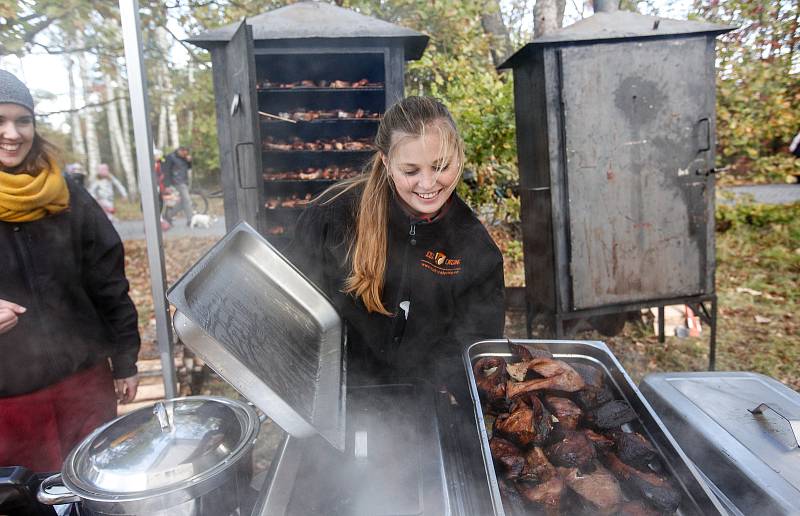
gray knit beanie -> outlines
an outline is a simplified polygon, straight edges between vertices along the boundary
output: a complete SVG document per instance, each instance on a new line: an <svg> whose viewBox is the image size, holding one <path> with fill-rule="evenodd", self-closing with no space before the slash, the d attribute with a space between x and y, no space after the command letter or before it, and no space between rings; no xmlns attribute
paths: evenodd
<svg viewBox="0 0 800 516"><path fill-rule="evenodd" d="M16 76L9 72L4 70L0 70L0 103L12 103L20 105L27 108L32 113L34 113L34 102L31 94L28 88Z"/></svg>

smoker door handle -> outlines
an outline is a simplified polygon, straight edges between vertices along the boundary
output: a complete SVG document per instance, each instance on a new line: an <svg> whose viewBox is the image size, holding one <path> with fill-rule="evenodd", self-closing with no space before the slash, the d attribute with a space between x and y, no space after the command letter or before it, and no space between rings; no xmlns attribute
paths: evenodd
<svg viewBox="0 0 800 516"><path fill-rule="evenodd" d="M764 410L770 409L780 417L789 423L797 445L800 447L800 420L793 418L789 418L772 406L766 403L761 403L755 408L749 411L753 414L763 414Z"/></svg>
<svg viewBox="0 0 800 516"><path fill-rule="evenodd" d="M235 144L234 151L234 166L236 174L238 185L240 189L254 189L258 187L254 186L245 186L245 183L242 177L241 162L239 156L240 156L239 151L240 147L245 146L252 146L255 144L252 142L240 142Z"/></svg>
<svg viewBox="0 0 800 516"><path fill-rule="evenodd" d="M700 148L698 148L698 152L703 152L711 150L711 131L710 122L709 118L703 118L698 121L698 130L700 137L698 138L699 142L703 142Z"/></svg>

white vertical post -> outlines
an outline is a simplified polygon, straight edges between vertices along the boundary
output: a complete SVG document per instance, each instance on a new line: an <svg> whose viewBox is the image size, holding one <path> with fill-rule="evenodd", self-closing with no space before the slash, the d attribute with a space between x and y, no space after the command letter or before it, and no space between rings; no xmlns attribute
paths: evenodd
<svg viewBox="0 0 800 516"><path fill-rule="evenodd" d="M156 330L166 397L173 398L177 395L173 353L173 340L167 301L165 296L166 282L160 218L157 208L157 186L154 181L152 139L148 117L149 107L146 84L146 76L143 60L138 0L119 0L132 116L134 131L138 177L140 187L153 302L156 324Z"/></svg>

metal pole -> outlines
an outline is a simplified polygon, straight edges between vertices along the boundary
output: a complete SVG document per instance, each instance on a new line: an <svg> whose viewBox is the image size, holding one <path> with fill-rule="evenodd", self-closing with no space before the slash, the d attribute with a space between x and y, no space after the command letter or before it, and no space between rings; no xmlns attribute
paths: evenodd
<svg viewBox="0 0 800 516"><path fill-rule="evenodd" d="M711 300L710 329L709 356L709 371L715 371L716 365L716 343L717 321L717 297L715 294Z"/></svg>
<svg viewBox="0 0 800 516"><path fill-rule="evenodd" d="M173 340L167 301L165 296L166 282L160 218L157 209L157 188L154 182L152 140L148 118L149 108L143 59L138 0L119 0L134 132L138 175L140 185L146 242L151 280L151 287L156 324L156 331L166 398L177 397L176 378L173 355Z"/></svg>

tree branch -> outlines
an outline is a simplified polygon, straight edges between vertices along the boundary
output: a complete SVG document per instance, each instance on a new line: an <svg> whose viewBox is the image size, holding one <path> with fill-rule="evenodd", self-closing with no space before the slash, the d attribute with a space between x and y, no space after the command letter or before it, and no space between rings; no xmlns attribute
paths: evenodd
<svg viewBox="0 0 800 516"><path fill-rule="evenodd" d="M189 54L192 59L205 69L208 69L209 67L208 63L200 59L189 46L176 35L165 25L162 28L174 39L184 47Z"/></svg>
<svg viewBox="0 0 800 516"><path fill-rule="evenodd" d="M55 111L43 113L36 113L36 117L46 117L58 114L65 114L70 113L79 112L86 109L103 106L107 104L115 102L119 100L127 100L130 98L127 96L116 96L116 97L96 103L83 105L83 107L71 109Z"/></svg>
<svg viewBox="0 0 800 516"><path fill-rule="evenodd" d="M115 57L119 55L112 52L120 52L125 49L122 47L114 47L101 50L95 47L69 48L59 48L55 49L53 48L38 42L31 42L32 45L43 48L45 53L53 55L73 54L78 53L87 52L99 56L104 56Z"/></svg>

